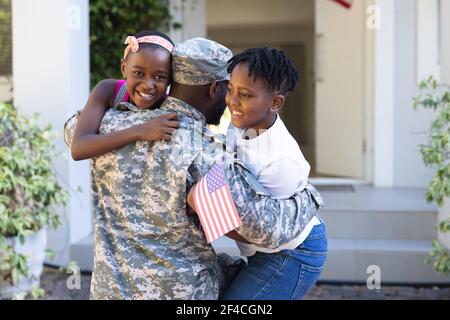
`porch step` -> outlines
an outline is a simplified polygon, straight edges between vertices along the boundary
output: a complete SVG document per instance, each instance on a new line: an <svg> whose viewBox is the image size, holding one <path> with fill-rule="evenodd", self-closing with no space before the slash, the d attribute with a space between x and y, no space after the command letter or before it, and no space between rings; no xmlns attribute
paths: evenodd
<svg viewBox="0 0 450 320"><path fill-rule="evenodd" d="M397 240L432 240L436 235L437 211L435 206L425 203L425 188L377 188L361 185L353 185L348 188L334 189L318 186L319 191L325 200L326 206L320 210L320 216L326 221L328 238L349 239L374 239Z"/></svg>
<svg viewBox="0 0 450 320"><path fill-rule="evenodd" d="M93 266L93 235L91 234L78 242L70 246L70 259L76 261L81 270L81 271L92 272Z"/></svg>
<svg viewBox="0 0 450 320"><path fill-rule="evenodd" d="M425 265L424 260L431 248L431 241L405 240L354 239L342 239L328 238L328 256L326 266L319 281L335 282L366 283L371 273L367 273L367 268L372 265L376 265L380 268L381 284L441 284L443 283L450 284L450 276L444 276L436 273L431 265ZM221 238L212 243L217 252L225 252L233 256L239 256L239 251L235 244L231 239L225 238Z"/></svg>
<svg viewBox="0 0 450 320"><path fill-rule="evenodd" d="M400 211L370 211L348 210L336 210L324 208L320 211L320 215L326 223L328 238L348 238L349 236L353 239L373 239L396 240L432 240L436 235L437 212L433 211L422 211L416 212Z"/></svg>
<svg viewBox="0 0 450 320"><path fill-rule="evenodd" d="M441 275L434 271L432 264L428 265L424 264L424 260L431 248L431 241L397 240L361 239L338 239L330 238L328 241L329 251L326 266L320 278L320 281L343 282L366 283L368 278L372 273L368 273L368 267L374 265L380 267L380 273L381 285L386 284L450 284L450 276Z"/></svg>

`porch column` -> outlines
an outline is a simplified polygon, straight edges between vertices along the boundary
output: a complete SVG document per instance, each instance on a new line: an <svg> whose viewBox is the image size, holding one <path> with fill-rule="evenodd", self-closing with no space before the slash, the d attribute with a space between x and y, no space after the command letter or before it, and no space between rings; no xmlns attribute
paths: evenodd
<svg viewBox="0 0 450 320"><path fill-rule="evenodd" d="M375 84L374 97L375 101L374 106L374 147L373 176L374 186L379 187L392 187L394 184L394 112L395 100L394 81L395 77L394 73L395 67L395 44L394 40L395 30L395 1L389 0L379 0L375 3L379 6L381 15L381 28L375 32Z"/></svg>
<svg viewBox="0 0 450 320"><path fill-rule="evenodd" d="M206 5L205 0L170 0L170 11L174 19L174 21L182 24L182 28L175 30L171 30L170 35L175 44L194 37L206 37Z"/></svg>
<svg viewBox="0 0 450 320"><path fill-rule="evenodd" d="M71 193L67 207L58 209L64 225L57 230L48 232L48 246L57 252L56 261L47 261L52 264L65 265L69 262L69 246L87 236L92 230L91 214L89 161L76 162L71 159L70 153L63 141L63 126L68 117L83 108L89 93L89 0L21 0L12 2L13 46L13 70L14 102L16 107L27 114L39 113L41 124L51 124L58 137L55 143L57 150L63 152L54 163L59 184ZM81 192L76 191L81 187Z"/></svg>

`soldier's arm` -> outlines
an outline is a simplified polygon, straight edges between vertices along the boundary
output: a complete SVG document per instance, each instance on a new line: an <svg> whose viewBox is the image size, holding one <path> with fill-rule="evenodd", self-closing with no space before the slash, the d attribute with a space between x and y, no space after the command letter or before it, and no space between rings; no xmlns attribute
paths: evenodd
<svg viewBox="0 0 450 320"><path fill-rule="evenodd" d="M229 185L231 194L242 222L242 225L226 236L242 242L251 243L261 247L274 249L295 239L302 232L312 216L315 215L321 203L320 195L316 192L307 190L296 194L288 199L277 199L272 197L242 165L230 158L230 153L225 153L224 171ZM202 152L202 159L193 162L201 165L194 165L190 167L191 186L200 180L209 170L215 162L214 158L206 156L212 152ZM193 208L192 192L189 192L187 202Z"/></svg>
<svg viewBox="0 0 450 320"><path fill-rule="evenodd" d="M240 237L258 246L266 248L277 248L297 238L310 220L311 216L315 215L322 201L319 194L315 191L306 190L296 194L288 199L279 199L273 198L242 164L239 160L234 158L234 153L224 152L224 143L219 139L215 139L214 143L204 145L198 159L194 161L189 170L191 174L192 179L188 185L189 187L199 181L210 169L217 159L221 159L227 181L229 185L231 194L243 224L235 230ZM235 233L229 235L235 237Z"/></svg>
<svg viewBox="0 0 450 320"><path fill-rule="evenodd" d="M266 248L276 248L293 240L303 231L306 225L315 214L322 203L320 196L315 189L311 186L288 199L277 199L271 197L251 174L238 163L227 164L225 172L230 187L230 191L237 208L243 224L235 230L242 237L255 245Z"/></svg>

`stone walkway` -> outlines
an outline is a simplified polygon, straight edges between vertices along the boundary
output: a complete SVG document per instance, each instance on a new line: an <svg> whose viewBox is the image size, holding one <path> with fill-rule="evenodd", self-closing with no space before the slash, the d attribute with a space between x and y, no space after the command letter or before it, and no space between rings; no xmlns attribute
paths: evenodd
<svg viewBox="0 0 450 320"><path fill-rule="evenodd" d="M305 300L341 300L345 299L354 300L364 300L383 299L396 300L400 299L405 300L415 299L432 300L450 300L450 286L441 287L433 286L420 287L406 286L382 286L380 290L369 290L366 286L362 285L326 284L318 284L306 295ZM68 290L67 281L71 275L59 270L55 268L45 267L44 273L41 278L41 285L46 291L46 300L69 300L73 299L80 300L84 300L89 299L90 274L82 274L80 280L80 289L76 289ZM72 281L72 285L77 284Z"/></svg>

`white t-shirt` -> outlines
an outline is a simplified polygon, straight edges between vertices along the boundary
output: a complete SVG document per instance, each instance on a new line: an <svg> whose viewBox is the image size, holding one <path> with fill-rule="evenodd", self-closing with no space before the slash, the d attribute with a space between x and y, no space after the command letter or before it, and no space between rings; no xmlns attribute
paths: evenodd
<svg viewBox="0 0 450 320"><path fill-rule="evenodd" d="M307 184L310 168L309 164L304 157L296 141L289 132L280 117L278 115L275 123L267 130L257 136L255 132L251 129L243 130L235 128L230 124L229 132L232 132L227 141L236 152L238 157L247 167L251 172L273 197L283 199L291 197L295 192L303 190ZM242 256L251 256L257 251L269 253L278 252L282 250L292 250L299 246L306 238L314 226L320 224L320 220L314 216L299 236L290 242L282 246L275 249L266 249L236 241Z"/></svg>

